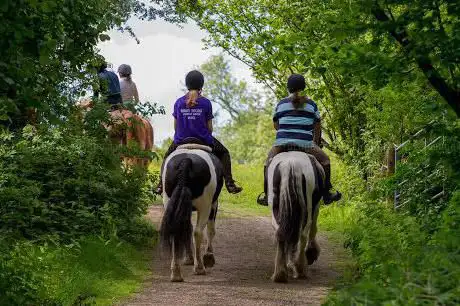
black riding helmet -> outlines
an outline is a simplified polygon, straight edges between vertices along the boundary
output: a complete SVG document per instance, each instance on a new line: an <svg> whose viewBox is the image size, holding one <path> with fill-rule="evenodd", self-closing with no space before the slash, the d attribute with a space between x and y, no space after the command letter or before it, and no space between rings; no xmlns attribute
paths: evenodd
<svg viewBox="0 0 460 306"><path fill-rule="evenodd" d="M299 74L293 74L288 78L287 85L287 86L289 93L292 93L302 91L306 88L306 84L304 76Z"/></svg>
<svg viewBox="0 0 460 306"><path fill-rule="evenodd" d="M200 90L203 88L204 82L204 77L202 73L196 70L194 70L189 72L186 76L185 80L186 86L188 90Z"/></svg>

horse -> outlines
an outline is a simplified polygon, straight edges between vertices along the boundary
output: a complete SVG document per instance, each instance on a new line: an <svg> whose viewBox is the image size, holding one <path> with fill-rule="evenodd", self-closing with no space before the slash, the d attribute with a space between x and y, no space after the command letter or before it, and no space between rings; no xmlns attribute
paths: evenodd
<svg viewBox="0 0 460 306"><path fill-rule="evenodd" d="M272 224L275 230L275 234L277 247L274 272L272 278L273 282L288 282L288 268L292 270L294 278L303 279L307 277L307 266L312 264L319 258L320 248L316 241L317 225L317 220L319 212L319 202L321 198L324 179L324 170L314 157L303 152L290 151L276 155L271 162L268 169L268 202L272 212Z"/></svg>
<svg viewBox="0 0 460 306"><path fill-rule="evenodd" d="M194 264L194 274L199 275L206 275L206 268L214 266L215 262L212 244L215 233L215 222L218 206L218 198L223 185L223 169L219 160L211 152L211 148L197 144L187 144L179 146L166 160L164 174L162 179L163 189L163 202L165 210L160 227L161 246L164 250L172 255L171 266L171 282L182 282L181 261L185 250L187 257L185 264ZM204 229L207 225L207 243L206 252L202 258L201 254L201 246ZM194 230L191 222L192 210L197 210L197 220ZM195 248L193 253L192 230L194 239Z"/></svg>
<svg viewBox="0 0 460 306"><path fill-rule="evenodd" d="M134 113L126 109L119 109L110 111L111 124L104 125L108 132L111 139L115 142L123 146L127 146L129 142L133 141L138 144L139 148L144 151L149 152L153 150L154 134L153 127L149 121ZM147 168L149 163L149 158L125 158L125 162L130 165L137 164ZM90 99L83 99L76 104L83 111L89 111L93 106L93 101Z"/></svg>

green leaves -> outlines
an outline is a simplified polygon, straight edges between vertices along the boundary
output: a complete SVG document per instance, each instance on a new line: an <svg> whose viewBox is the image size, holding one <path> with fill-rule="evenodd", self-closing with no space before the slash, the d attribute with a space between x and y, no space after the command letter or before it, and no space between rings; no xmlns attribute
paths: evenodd
<svg viewBox="0 0 460 306"><path fill-rule="evenodd" d="M100 34L99 36L99 40L103 42L105 41L109 41L110 40L110 36L106 34Z"/></svg>
<svg viewBox="0 0 460 306"><path fill-rule="evenodd" d="M0 124L11 129L21 129L27 122L28 107L33 106L37 108L41 118L57 123L68 115L69 106L77 100L79 91L89 88L96 76L92 65L95 58L100 58L95 47L98 42L111 39L106 33L115 28L121 28L135 36L131 28L124 23L133 15L141 16L149 19L160 18L179 21L178 12L175 11L175 2L167 0L157 1L150 5L137 0L71 0L49 0L39 1L35 0L17 1L6 0L0 3L0 17L3 25L0 30L1 41L0 46L0 100L6 99L16 107L0 108L0 117L7 117L8 125L2 120Z"/></svg>

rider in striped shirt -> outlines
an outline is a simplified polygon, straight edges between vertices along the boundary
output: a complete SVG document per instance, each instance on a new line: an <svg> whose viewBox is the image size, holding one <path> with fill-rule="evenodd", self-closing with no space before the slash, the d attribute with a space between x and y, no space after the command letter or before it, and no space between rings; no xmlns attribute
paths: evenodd
<svg viewBox="0 0 460 306"><path fill-rule="evenodd" d="M287 87L291 95L283 99L277 104L273 118L274 126L277 131L274 145L270 151L268 157L264 171L265 176L268 165L275 155L284 151L301 151L313 155L322 166L325 172L325 187L323 193L323 200L326 205L341 199L341 195L339 192L331 193L332 186L331 181L331 172L330 159L320 147L321 139L321 118L316 103L311 99L299 94L307 87L303 76L298 74L294 74L289 77ZM266 177L264 180L264 188L265 196L258 199L258 203L262 205L268 205L266 196L267 186Z"/></svg>

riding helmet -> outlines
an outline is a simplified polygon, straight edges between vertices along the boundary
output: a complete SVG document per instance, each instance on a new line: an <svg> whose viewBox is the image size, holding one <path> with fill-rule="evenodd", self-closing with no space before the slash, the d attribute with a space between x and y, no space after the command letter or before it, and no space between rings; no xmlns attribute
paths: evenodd
<svg viewBox="0 0 460 306"><path fill-rule="evenodd" d="M288 79L287 83L287 87L290 93L298 92L304 90L306 86L306 84L304 76L299 74L292 74Z"/></svg>
<svg viewBox="0 0 460 306"><path fill-rule="evenodd" d="M200 90L203 88L204 82L204 77L202 73L196 70L194 70L189 72L186 76L185 81L186 86L188 90Z"/></svg>
<svg viewBox="0 0 460 306"><path fill-rule="evenodd" d="M118 73L125 76L128 76L132 74L132 70L130 66L126 64L121 64L123 65L120 65L118 69Z"/></svg>

